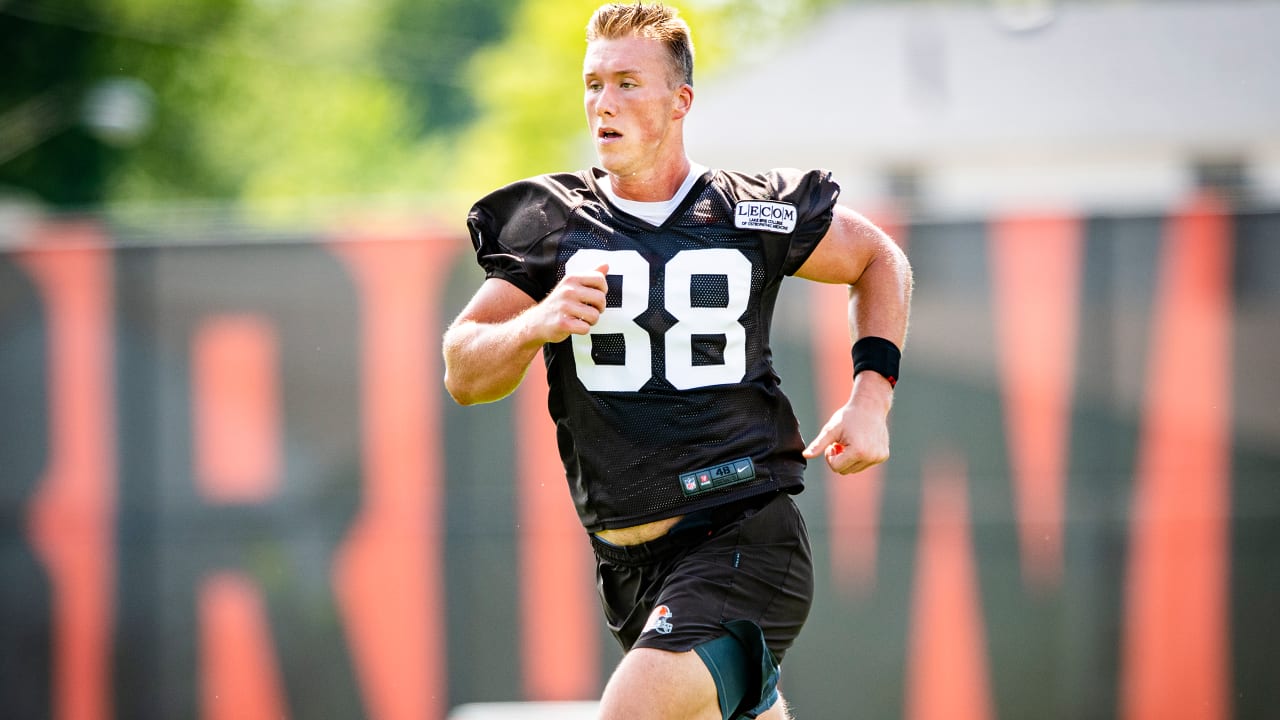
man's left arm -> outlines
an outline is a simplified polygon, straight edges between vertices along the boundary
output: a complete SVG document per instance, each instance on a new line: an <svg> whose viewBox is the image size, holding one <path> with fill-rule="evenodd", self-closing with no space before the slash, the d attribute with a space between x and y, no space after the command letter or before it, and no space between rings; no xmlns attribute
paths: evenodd
<svg viewBox="0 0 1280 720"><path fill-rule="evenodd" d="M906 256L887 234L857 212L837 204L829 230L795 275L813 281L848 285L850 290L849 308L850 336L854 342L868 338L879 338L893 345L870 339L862 345L871 346L872 354L869 364L873 367L881 366L880 358L886 353L900 352L905 343L912 290L912 272ZM811 459L824 454L829 466L839 474L855 473L883 462L889 458L888 414L891 407L896 377L889 377L874 370L857 371L848 401L836 411L803 453Z"/></svg>

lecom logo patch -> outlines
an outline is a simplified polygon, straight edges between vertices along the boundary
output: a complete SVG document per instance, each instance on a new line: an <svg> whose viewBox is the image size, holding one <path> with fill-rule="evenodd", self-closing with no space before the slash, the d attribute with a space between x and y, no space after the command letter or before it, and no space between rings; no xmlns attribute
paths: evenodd
<svg viewBox="0 0 1280 720"><path fill-rule="evenodd" d="M734 221L735 227L739 228L786 234L792 233L796 225L796 207L788 203L772 201L743 201L735 204Z"/></svg>

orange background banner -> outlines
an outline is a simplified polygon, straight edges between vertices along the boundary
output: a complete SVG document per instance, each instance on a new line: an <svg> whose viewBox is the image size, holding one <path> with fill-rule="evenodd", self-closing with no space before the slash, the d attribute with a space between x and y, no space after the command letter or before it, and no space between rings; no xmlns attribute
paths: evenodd
<svg viewBox="0 0 1280 720"><path fill-rule="evenodd" d="M540 361L512 399L461 409L443 393L439 337L481 279L463 238L427 225L369 225L370 230L247 242L215 226L201 243L125 243L127 231L90 220L45 222L0 256L0 703L6 718L71 720L367 717L376 720L444 720L459 703L595 698L618 657L596 602L589 544L573 513L555 452ZM1280 213L1236 213L1207 197L1160 216L1080 216L1057 210L933 224L881 217L911 257L918 278L911 332L893 413L893 459L869 474L839 478L814 465L799 501L813 538L819 585L809 625L788 657L783 689L805 717L950 718L1036 717L1263 718L1277 713L1275 598L1280 597L1280 333ZM846 289L794 282L784 286L773 331L773 357L809 437L849 390Z"/></svg>

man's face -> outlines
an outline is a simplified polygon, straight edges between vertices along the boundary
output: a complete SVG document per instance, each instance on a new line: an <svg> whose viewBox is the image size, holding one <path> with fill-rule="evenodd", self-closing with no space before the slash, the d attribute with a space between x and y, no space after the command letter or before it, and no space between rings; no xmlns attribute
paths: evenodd
<svg viewBox="0 0 1280 720"><path fill-rule="evenodd" d="M693 94L686 85L671 87L671 72L667 54L661 42L632 36L624 38L595 40L589 43L584 60L584 103L588 121L601 166L611 174L623 176L633 174L664 160L663 150L679 148L679 131L675 121L686 113Z"/></svg>

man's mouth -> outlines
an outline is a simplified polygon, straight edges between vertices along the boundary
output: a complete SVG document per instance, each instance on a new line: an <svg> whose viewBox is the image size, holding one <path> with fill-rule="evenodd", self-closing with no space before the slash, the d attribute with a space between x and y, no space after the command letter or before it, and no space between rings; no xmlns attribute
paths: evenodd
<svg viewBox="0 0 1280 720"><path fill-rule="evenodd" d="M598 137L602 139L616 139L622 137L621 133L611 128L600 128L598 131Z"/></svg>

